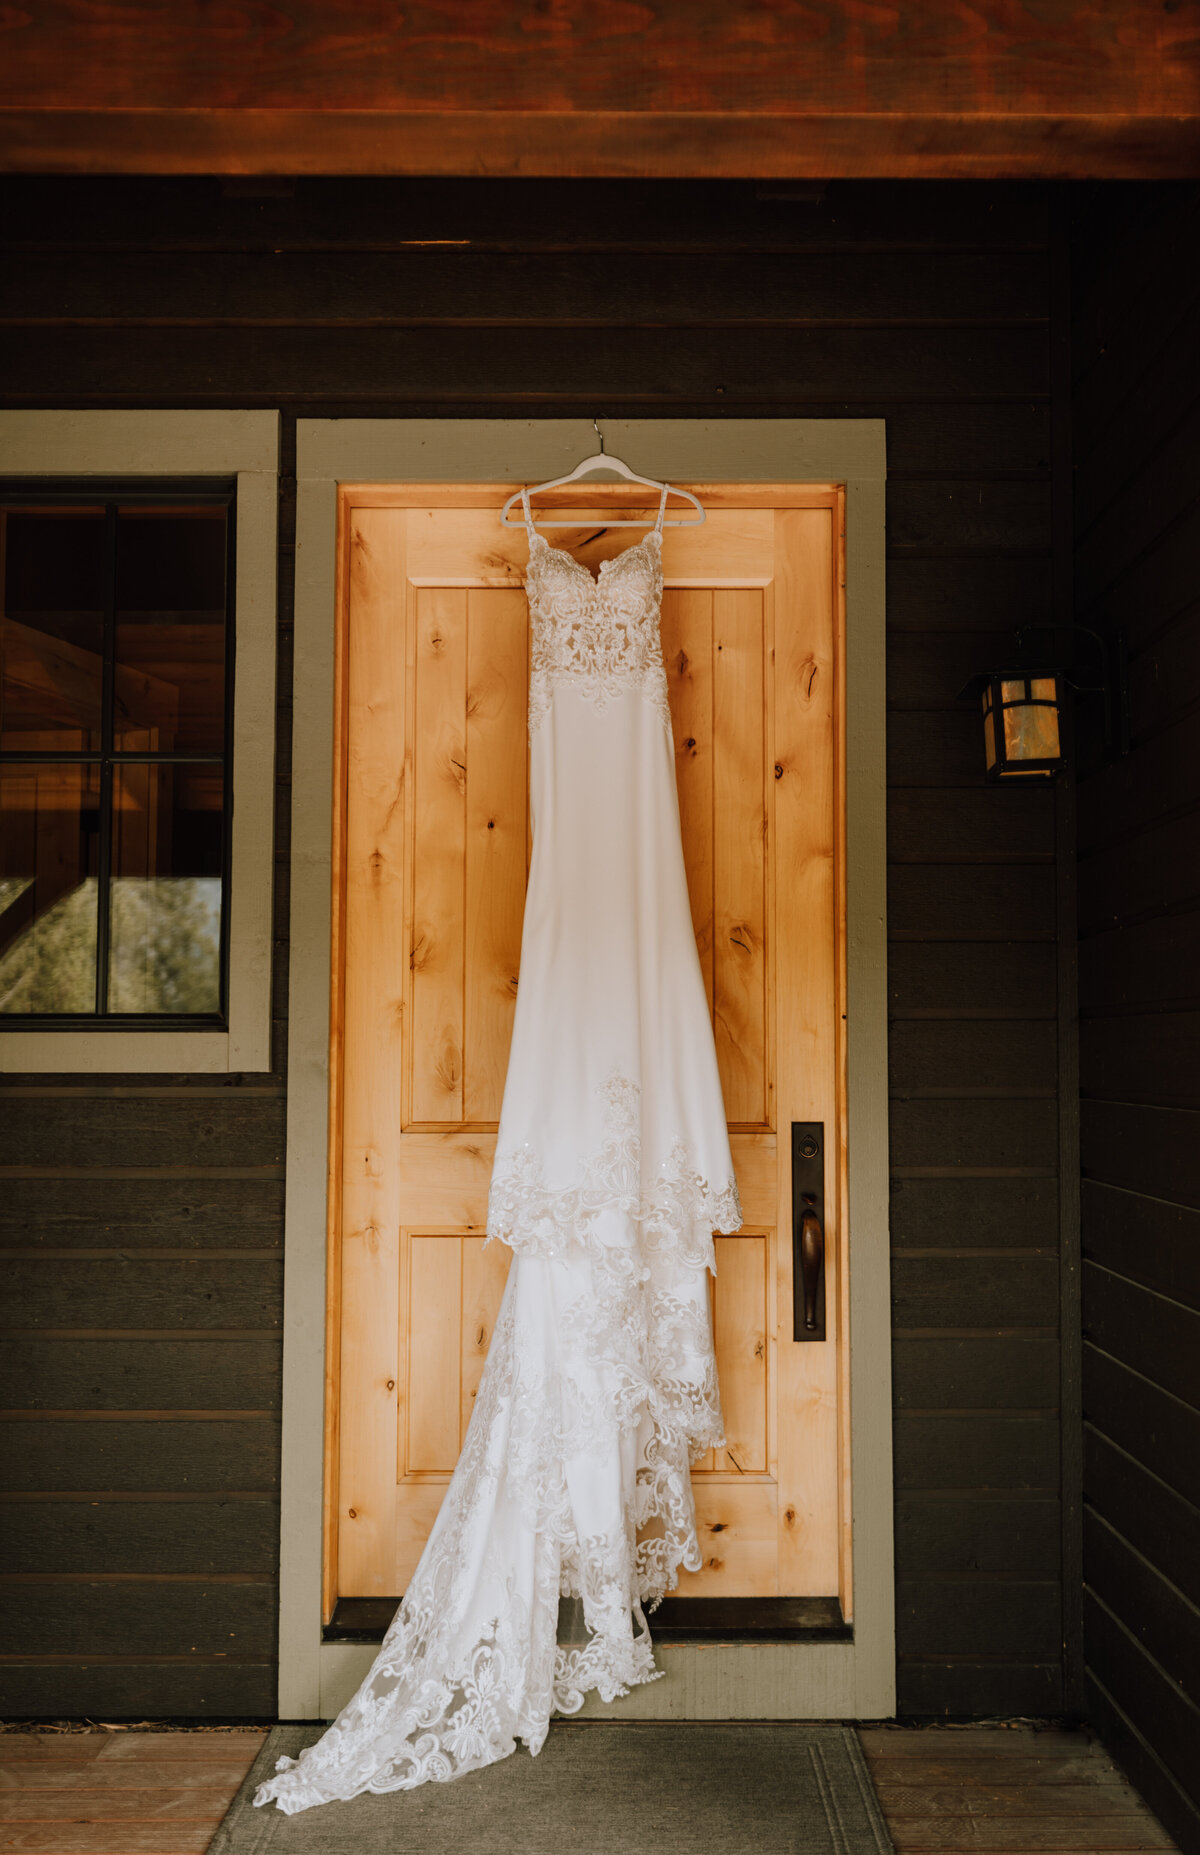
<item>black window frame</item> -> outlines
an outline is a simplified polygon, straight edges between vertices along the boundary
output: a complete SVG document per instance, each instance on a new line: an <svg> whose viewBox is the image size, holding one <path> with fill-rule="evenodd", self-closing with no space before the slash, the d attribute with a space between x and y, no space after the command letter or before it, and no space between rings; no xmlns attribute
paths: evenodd
<svg viewBox="0 0 1200 1855"><path fill-rule="evenodd" d="M6 1032L222 1031L228 1033L234 752L234 691L236 656L236 579L237 483L235 477L113 477L96 478L0 477L0 505L13 510L24 504L43 509L85 506L105 509L105 529L101 743L97 750L27 752L0 748L0 766L45 763L99 765L100 771L96 965L96 1009L94 1013L0 1013L0 1035ZM222 767L223 783L221 906L218 954L218 1010L214 1013L177 1014L123 1013L108 1010L113 768L125 764L204 764ZM226 545L223 746L220 752L121 751L113 747L113 710L116 615L115 593L117 509L142 504L160 507L175 502L187 507L208 504L226 508Z"/></svg>

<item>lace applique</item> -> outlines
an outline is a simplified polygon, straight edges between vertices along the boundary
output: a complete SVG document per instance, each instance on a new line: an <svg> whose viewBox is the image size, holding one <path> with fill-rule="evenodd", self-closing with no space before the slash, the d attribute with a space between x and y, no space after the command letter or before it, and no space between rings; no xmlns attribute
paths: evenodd
<svg viewBox="0 0 1200 1855"><path fill-rule="evenodd" d="M583 695L599 710L616 696L635 689L652 705L669 736L671 723L659 624L662 585L661 534L653 529L643 540L601 565L598 580L568 553L552 547L533 530L525 581L532 625L529 724L531 736L547 715L555 688L563 684Z"/></svg>
<svg viewBox="0 0 1200 1855"><path fill-rule="evenodd" d="M688 1264L702 1264L716 1273L712 1234L737 1231L743 1220L736 1180L707 1181L692 1163L685 1141L678 1137L660 1164L652 1184L644 1188L638 1110L641 1090L628 1078L612 1077L603 1090L608 1104L605 1142L576 1187L565 1190L548 1187L540 1157L529 1143L496 1160L490 1185L487 1220L488 1241L497 1236L520 1252L560 1256L573 1242L603 1242L596 1229L602 1215L613 1211L638 1223L643 1249L671 1251Z"/></svg>

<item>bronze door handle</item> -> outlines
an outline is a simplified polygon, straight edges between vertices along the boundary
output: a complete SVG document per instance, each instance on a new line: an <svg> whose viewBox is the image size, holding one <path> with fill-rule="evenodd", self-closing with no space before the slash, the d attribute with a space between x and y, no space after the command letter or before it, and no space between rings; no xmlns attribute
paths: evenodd
<svg viewBox="0 0 1200 1855"><path fill-rule="evenodd" d="M792 1127L792 1195L793 1341L823 1342L826 1337L825 1273L825 1235L824 1124L819 1122L793 1122Z"/></svg>
<svg viewBox="0 0 1200 1855"><path fill-rule="evenodd" d="M817 1303L824 1262L824 1234L815 1211L808 1207L802 1215L800 1241L804 1325L806 1330L815 1331L817 1327Z"/></svg>

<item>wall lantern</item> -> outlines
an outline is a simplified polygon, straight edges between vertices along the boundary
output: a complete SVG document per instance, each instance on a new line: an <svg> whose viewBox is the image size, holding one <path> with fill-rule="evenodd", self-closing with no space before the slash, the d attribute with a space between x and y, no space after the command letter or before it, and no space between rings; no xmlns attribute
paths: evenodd
<svg viewBox="0 0 1200 1855"><path fill-rule="evenodd" d="M1052 779L1066 766L1063 713L1066 689L1103 696L1103 738L1106 759L1129 752L1129 723L1124 638L1118 633L1111 644L1087 627L1074 625L1026 627L1017 633L1015 656L1019 657L1028 630L1058 630L1082 633L1096 645L1101 680L1093 684L1075 683L1062 667L1019 667L981 672L970 678L959 692L959 698L977 696L981 703L986 774L990 781L1013 781L1019 779Z"/></svg>
<svg viewBox="0 0 1200 1855"><path fill-rule="evenodd" d="M981 698L987 778L994 781L1016 778L1053 778L1065 765L1060 724L1061 673L1054 669L989 671L972 678L962 693L977 693Z"/></svg>

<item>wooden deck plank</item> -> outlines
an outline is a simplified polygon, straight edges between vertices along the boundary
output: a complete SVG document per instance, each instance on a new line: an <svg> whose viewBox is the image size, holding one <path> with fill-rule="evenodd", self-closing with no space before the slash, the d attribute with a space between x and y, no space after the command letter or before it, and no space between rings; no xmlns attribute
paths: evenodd
<svg viewBox="0 0 1200 1855"><path fill-rule="evenodd" d="M0 1735L0 1757L6 1764L18 1762L39 1763L54 1761L81 1763L99 1758L113 1734L98 1732L56 1734L35 1732L7 1733Z"/></svg>
<svg viewBox="0 0 1200 1855"><path fill-rule="evenodd" d="M859 1727L859 1738L866 1756L925 1757L933 1747L939 1757L969 1756L984 1752L992 1756L1029 1756L1032 1751L1040 1756L1057 1755L1071 1751L1085 1755L1095 1744L1088 1732L1055 1728L986 1726L965 1728L940 1726L912 1727L883 1725Z"/></svg>
<svg viewBox="0 0 1200 1855"><path fill-rule="evenodd" d="M211 1737L204 1733L165 1733L113 1734L110 1745L100 1748L100 1760L106 1764L141 1764L142 1759L155 1759L168 1764L185 1764L194 1760L203 1764L211 1759L236 1759L247 1773L267 1734L263 1733L214 1733ZM0 1745L0 1760L4 1755L4 1746Z"/></svg>
<svg viewBox="0 0 1200 1855"><path fill-rule="evenodd" d="M268 1728L227 1730L192 1730L180 1732L114 1732L104 1735L108 1743L101 1747L101 1756L107 1761L130 1759L139 1760L149 1756L164 1760L235 1758L243 1761L243 1775L264 1741ZM0 1757L4 1757L5 1749L0 1741Z"/></svg>
<svg viewBox="0 0 1200 1855"><path fill-rule="evenodd" d="M205 1788L218 1791L237 1790L254 1753L231 1757L196 1758L173 1760L158 1756L142 1759L106 1760L8 1762L0 1744L0 1793L66 1790L81 1791L129 1791L165 1788Z"/></svg>
<svg viewBox="0 0 1200 1855"><path fill-rule="evenodd" d="M928 1817L944 1814L978 1817L1038 1817L1075 1815L1089 1817L1136 1817L1154 1821L1130 1785L1114 1782L1052 1787L1019 1783L1012 1785L949 1782L938 1785L881 1782L874 1772L877 1795L889 1821L903 1817Z"/></svg>
<svg viewBox="0 0 1200 1855"><path fill-rule="evenodd" d="M888 1819L888 1827L898 1855L912 1855L916 1851L955 1851L988 1851L1003 1855L1043 1855L1049 1851L1061 1851L1076 1855L1132 1855L1133 1851L1170 1850L1176 1846L1153 1819L1045 1816L1017 1821L996 1818L945 1817Z"/></svg>
<svg viewBox="0 0 1200 1855"><path fill-rule="evenodd" d="M910 1756L894 1760L867 1753L867 1762L876 1786L891 1785L941 1786L957 1784L1023 1786L1039 1794L1050 1787L1126 1782L1119 1775L1111 1776L1111 1766L1098 1748L1086 1754L1067 1754L1059 1758L981 1753L964 1757Z"/></svg>
<svg viewBox="0 0 1200 1855"><path fill-rule="evenodd" d="M170 1818L216 1825L224 1815L237 1786L224 1785L216 1788L194 1788L170 1786L114 1791L80 1790L32 1790L0 1792L0 1823L70 1820L74 1822L155 1822Z"/></svg>
<svg viewBox="0 0 1200 1855"><path fill-rule="evenodd" d="M0 1836L0 1850L5 1855L204 1855L214 1831L209 1823L101 1824L72 1822L60 1824L37 1823L7 1826Z"/></svg>
<svg viewBox="0 0 1200 1855"><path fill-rule="evenodd" d="M244 1772L261 1746L267 1729L211 1730L154 1732L105 1731L49 1733L27 1732L0 1733L0 1765L79 1764L99 1760L106 1764L130 1762L139 1763L149 1758L176 1764L235 1760Z"/></svg>

